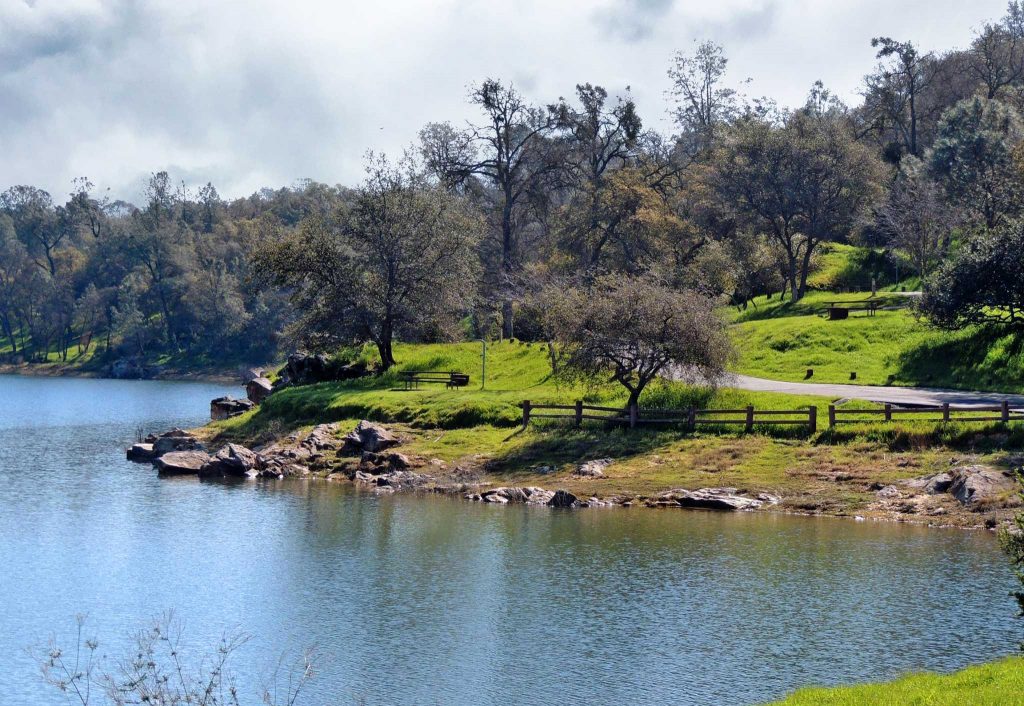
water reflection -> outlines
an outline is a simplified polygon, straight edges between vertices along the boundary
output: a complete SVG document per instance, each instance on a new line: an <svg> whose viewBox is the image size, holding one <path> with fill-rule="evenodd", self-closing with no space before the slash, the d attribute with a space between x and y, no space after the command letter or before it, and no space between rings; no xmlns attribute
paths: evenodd
<svg viewBox="0 0 1024 706"><path fill-rule="evenodd" d="M192 645L210 645L224 628L239 625L256 636L234 665L246 682L256 682L282 650L319 645L325 660L310 693L314 704L366 703L754 703L807 683L833 683L883 677L914 668L951 669L1013 651L1018 639L1008 596L1013 578L991 535L894 525L760 515L611 509L578 512L478 505L432 496L379 497L326 482L201 482L193 478L158 479L151 469L123 461L123 448L138 428L199 424L219 386L0 378L0 563L0 591L6 600L0 621L0 692L20 704L53 703L21 648L70 629L73 614L87 611L109 654L117 654L120 636L170 606L185 620Z"/></svg>

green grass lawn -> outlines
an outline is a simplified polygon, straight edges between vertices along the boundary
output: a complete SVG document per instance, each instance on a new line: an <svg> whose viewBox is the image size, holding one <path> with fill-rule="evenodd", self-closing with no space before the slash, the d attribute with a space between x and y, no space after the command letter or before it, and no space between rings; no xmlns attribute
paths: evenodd
<svg viewBox="0 0 1024 706"><path fill-rule="evenodd" d="M620 385L608 383L586 388L559 383L552 375L545 345L516 342L501 342L488 345L486 386L481 390L480 343L433 344L397 344L395 349L398 365L385 375L353 381L324 383L282 389L266 400L258 411L221 423L225 431L248 432L276 419L288 423L309 424L363 418L386 422L396 422L422 428L458 429L486 425L501 428L512 428L521 422L520 403L526 399L536 404L570 404L579 399L592 404L617 406L625 404L626 392ZM670 382L656 382L643 394L642 407L683 409L693 405L705 408L739 408L752 404L761 409L797 409L811 404L828 405L826 399L721 389L711 390ZM398 374L405 370L448 370L469 373L470 386L459 389L447 389L441 384L425 385L415 390L405 390ZM368 347L363 355L373 355Z"/></svg>
<svg viewBox="0 0 1024 706"><path fill-rule="evenodd" d="M909 675L891 682L825 689L815 688L801 690L776 704L784 706L869 706L1016 706L1024 702L1024 658L1013 657L999 661L972 667L949 675L941 675L926 673Z"/></svg>
<svg viewBox="0 0 1024 706"><path fill-rule="evenodd" d="M740 357L734 370L744 374L787 381L804 381L807 369L814 369L812 382L849 383L852 371L857 373L856 383L872 385L934 386L1024 393L1024 340L1019 336L973 328L957 332L936 331L915 316L907 298L881 294L884 306L901 308L879 311L873 318L857 312L847 320L830 321L816 313L829 301L855 302L867 299L871 293L839 294L813 291L797 304L761 298L744 312L728 311L733 339Z"/></svg>

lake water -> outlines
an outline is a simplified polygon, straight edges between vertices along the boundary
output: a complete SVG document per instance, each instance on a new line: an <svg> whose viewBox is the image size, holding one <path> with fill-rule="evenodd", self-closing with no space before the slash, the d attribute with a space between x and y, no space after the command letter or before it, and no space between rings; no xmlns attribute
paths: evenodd
<svg viewBox="0 0 1024 706"><path fill-rule="evenodd" d="M26 648L43 646L51 635L71 645L76 614L89 614L87 633L99 637L102 654L122 655L126 636L169 608L183 620L188 644L213 646L223 631L239 627L253 636L232 662L245 696L254 696L281 654L316 645L322 655L305 703L569 704L618 703L744 704L775 698L798 686L887 678L912 669L950 670L1011 653L1024 632L1008 596L1015 581L991 534L885 524L766 515L615 509L572 511L489 506L436 497L374 497L340 484L298 481L221 483L159 478L150 467L126 462L122 451L138 432L201 424L211 398L235 390L209 384L0 377L0 703L30 706L61 703L59 695L43 684Z"/></svg>

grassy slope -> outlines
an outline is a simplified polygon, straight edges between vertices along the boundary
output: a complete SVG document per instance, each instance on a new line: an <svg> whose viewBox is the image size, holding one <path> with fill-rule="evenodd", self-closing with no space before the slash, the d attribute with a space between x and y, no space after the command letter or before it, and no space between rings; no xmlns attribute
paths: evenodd
<svg viewBox="0 0 1024 706"><path fill-rule="evenodd" d="M887 309L870 318L859 312L844 321L829 321L818 314L828 301L855 302L867 300L871 292L845 293L813 291L797 304L761 297L748 310L728 312L740 358L736 371L749 375L789 381L802 381L810 367L814 369L813 382L848 383L852 372L856 372L858 383L880 385L936 386L1024 393L1024 339L975 329L952 333L932 329L913 314L910 298L880 291L879 298ZM818 286L837 281L864 279L848 274L857 271L864 251L846 246L833 246L813 280Z"/></svg>
<svg viewBox="0 0 1024 706"><path fill-rule="evenodd" d="M892 682L826 689L804 689L777 703L786 706L859 706L863 705L886 706L959 706L964 705L1011 706L1024 702L1024 658L1014 657L988 664L976 666L948 675L939 675L927 673L909 675Z"/></svg>

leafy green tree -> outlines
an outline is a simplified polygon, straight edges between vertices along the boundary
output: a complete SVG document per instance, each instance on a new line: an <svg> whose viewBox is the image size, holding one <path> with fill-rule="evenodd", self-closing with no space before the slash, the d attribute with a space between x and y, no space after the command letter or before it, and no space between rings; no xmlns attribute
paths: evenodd
<svg viewBox="0 0 1024 706"><path fill-rule="evenodd" d="M476 283L476 247L483 225L463 199L428 181L408 157L395 166L384 158L370 158L367 179L357 192L354 203L333 222L316 217L306 220L298 232L275 243L268 243L258 256L257 269L265 280L293 291L292 300L299 317L292 331L309 348L321 350L368 340L376 344L384 370L396 364L392 344L396 337L414 337L428 328L450 330L457 316L470 308Z"/></svg>
<svg viewBox="0 0 1024 706"><path fill-rule="evenodd" d="M447 123L427 125L421 132L421 150L430 169L448 186L474 191L474 186L484 186L484 190L475 189L486 202L495 224L497 266L491 271L490 286L500 291L503 335L508 339L514 336L514 292L526 252L524 241L529 233L531 200L558 167L558 160L553 158L551 143L548 138L555 125L555 118L543 109L529 104L516 89L488 78L470 92L470 102L481 109L486 119L482 123L459 130Z"/></svg>
<svg viewBox="0 0 1024 706"><path fill-rule="evenodd" d="M1020 213L1022 191L1014 151L1024 135L1024 126L1018 113L1010 106L995 100L976 97L958 103L945 113L938 129L938 136L927 158L932 174L944 186L950 200L989 229Z"/></svg>
<svg viewBox="0 0 1024 706"><path fill-rule="evenodd" d="M781 124L753 116L740 121L727 133L713 156L707 178L725 208L732 211L736 220L773 241L782 253L785 276L794 302L804 296L814 251L822 241L846 239L857 226L865 210L879 194L881 174L880 161L866 146L856 141L848 123L842 115L801 110L786 116Z"/></svg>
<svg viewBox="0 0 1024 706"><path fill-rule="evenodd" d="M955 330L976 324L991 324L1009 327L1019 330L1024 329L1024 222L1013 221L994 229L981 231L967 238L954 255L942 263L926 282L921 304L922 310L933 323L942 328Z"/></svg>
<svg viewBox="0 0 1024 706"><path fill-rule="evenodd" d="M896 130L902 141L905 151L914 156L921 156L921 147L919 139L919 110L921 93L927 88L934 74L928 69L934 57L930 54L921 54L912 42L901 42L888 37L876 37L871 40L871 46L878 49L876 57L882 61L874 73L868 76L868 96L877 99L874 108L876 121L883 121Z"/></svg>
<svg viewBox="0 0 1024 706"><path fill-rule="evenodd" d="M564 378L591 380L605 377L620 384L629 392L628 405L636 404L649 383L672 366L712 384L721 378L733 354L724 323L716 314L714 301L693 291L676 291L651 278L616 274L599 277L589 286L569 287L553 284L542 295L547 334L558 350L557 371Z"/></svg>

